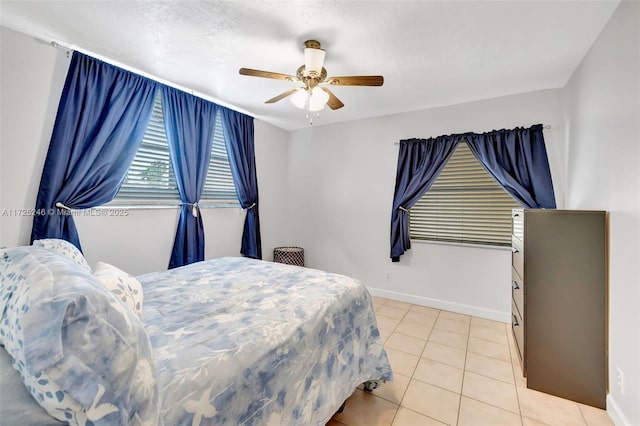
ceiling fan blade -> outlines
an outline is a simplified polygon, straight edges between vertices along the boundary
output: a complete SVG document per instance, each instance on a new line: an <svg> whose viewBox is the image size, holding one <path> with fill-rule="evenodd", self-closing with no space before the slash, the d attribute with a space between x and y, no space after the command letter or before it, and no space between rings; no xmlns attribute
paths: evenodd
<svg viewBox="0 0 640 426"><path fill-rule="evenodd" d="M340 77L328 77L325 81L325 83L332 85L362 86L382 86L384 81L383 76L342 76Z"/></svg>
<svg viewBox="0 0 640 426"><path fill-rule="evenodd" d="M286 97L291 95L296 92L299 89L298 88L292 89L291 89L284 92L264 102L267 103L273 103L277 102Z"/></svg>
<svg viewBox="0 0 640 426"><path fill-rule="evenodd" d="M249 76L259 77L266 78L282 80L295 81L299 80L295 76L267 71L245 68L239 68L239 74Z"/></svg>
<svg viewBox="0 0 640 426"><path fill-rule="evenodd" d="M322 90L326 92L329 96L329 100L327 101L327 105L328 105L330 109L335 110L342 108L344 105L330 90L324 87L321 87Z"/></svg>

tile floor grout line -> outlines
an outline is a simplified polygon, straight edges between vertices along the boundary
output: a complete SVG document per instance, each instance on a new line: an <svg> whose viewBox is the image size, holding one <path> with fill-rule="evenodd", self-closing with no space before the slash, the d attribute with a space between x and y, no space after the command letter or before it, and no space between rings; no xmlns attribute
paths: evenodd
<svg viewBox="0 0 640 426"><path fill-rule="evenodd" d="M463 371L461 384L460 389L460 394L458 410L456 421L456 425L459 423L460 419L460 415L464 385L465 378L466 368L467 359L469 351L468 352L469 346L470 328L470 324L469 326L469 334L467 339L467 343L465 353L465 361L463 367Z"/></svg>
<svg viewBox="0 0 640 426"><path fill-rule="evenodd" d="M414 379L414 375L417 368L417 366L422 358L422 353L418 356L418 360L415 367L414 367L410 377L409 378L409 384L408 382L407 387L405 390L399 403L399 407L401 407L404 400L404 398L412 380L417 380L423 383L425 383L417 379ZM425 344L425 348L433 331L434 327L432 325L428 334L426 343ZM440 314L440 310L437 315L436 318ZM396 411L396 416L397 414L397 409ZM423 347L423 351L424 353L424 349ZM430 418L432 417L426 416ZM395 415L394 418L395 420Z"/></svg>
<svg viewBox="0 0 640 426"><path fill-rule="evenodd" d="M461 396L474 401L502 411L515 415L519 417L523 417L522 416L515 412L496 405L478 399L467 395L462 395L461 393ZM543 422L541 422L538 420L541 423L547 425Z"/></svg>
<svg viewBox="0 0 640 426"><path fill-rule="evenodd" d="M390 423L389 426L393 426L394 423L398 413L400 406L401 405L397 405L394 413Z"/></svg>
<svg viewBox="0 0 640 426"><path fill-rule="evenodd" d="M471 336L471 330L469 330L469 336L481 340L490 342L495 344L499 344L503 346L509 346L508 339L508 335L507 338L507 342L506 344L498 342L481 337L477 336ZM497 330L489 327L477 326L480 327L481 327L485 329L494 330L498 331Z"/></svg>
<svg viewBox="0 0 640 426"><path fill-rule="evenodd" d="M409 352L406 351L402 349L395 348L389 347L388 349L390 349L414 356L416 356L420 358L422 358L422 354L426 346L426 342L427 344L429 340L425 341L425 345L422 349L420 354L416 354ZM413 336L410 336L403 335L401 336L411 337ZM385 346L385 351L387 348ZM424 339L420 339L418 340L422 340ZM389 339L391 337L390 335Z"/></svg>
<svg viewBox="0 0 640 426"><path fill-rule="evenodd" d="M450 389L448 389L439 385L422 380L418 378L413 378L412 376L411 380L414 380L427 385L450 392L459 394L462 392L455 392ZM460 370L462 370L456 367L452 367ZM442 364L445 365L447 364Z"/></svg>
<svg viewBox="0 0 640 426"><path fill-rule="evenodd" d="M514 381L516 396L520 418L520 423L524 426L523 416L523 412L520 400L520 395L518 391L518 384L515 375L516 374L513 363L513 357L512 346L509 342L510 337L509 334L509 328L505 323L505 332L507 336L507 340L510 360L511 360L511 369Z"/></svg>
<svg viewBox="0 0 640 426"><path fill-rule="evenodd" d="M371 395L396 405L399 406L406 393L407 388L408 390L408 384L407 387L403 392L399 402L395 402L388 399L383 396L373 393L376 391L369 392ZM404 377L408 377L407 376L400 374ZM363 390L362 390L364 392L368 392Z"/></svg>
<svg viewBox="0 0 640 426"><path fill-rule="evenodd" d="M425 417L446 425L446 423L433 417L422 413L413 409L403 406L399 406L399 408L401 407L406 410L410 411L419 415L423 417Z"/></svg>
<svg viewBox="0 0 640 426"><path fill-rule="evenodd" d="M480 353L476 351L472 350L468 350L468 352L478 355L480 355L496 360L512 363L512 360L506 361L503 359L488 355Z"/></svg>
<svg viewBox="0 0 640 426"><path fill-rule="evenodd" d="M421 340L425 340L424 338L418 337L403 333L400 331L394 331L394 333L397 333L403 336L410 337Z"/></svg>
<svg viewBox="0 0 640 426"><path fill-rule="evenodd" d="M411 380L411 378L409 378L409 382L407 385L407 386L402 393L400 400L396 405L396 410L395 410L393 418L392 418L390 426L393 426L393 424L398 413L400 406L401 408L401 403L407 390Z"/></svg>
<svg viewBox="0 0 640 426"><path fill-rule="evenodd" d="M588 426L589 424L588 420L587 420L583 411L579 403L576 402L577 406L578 404L578 409L581 414L582 417L586 425Z"/></svg>

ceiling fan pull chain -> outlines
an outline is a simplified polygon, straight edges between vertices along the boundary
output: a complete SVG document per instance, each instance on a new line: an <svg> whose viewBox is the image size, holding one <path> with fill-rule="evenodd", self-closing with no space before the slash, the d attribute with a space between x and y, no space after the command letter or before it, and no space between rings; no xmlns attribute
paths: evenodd
<svg viewBox="0 0 640 426"><path fill-rule="evenodd" d="M305 103L305 117L309 122L310 126L311 125L313 124L313 120L311 115L310 114L310 109L309 111L311 94L308 90L307 95L307 97Z"/></svg>

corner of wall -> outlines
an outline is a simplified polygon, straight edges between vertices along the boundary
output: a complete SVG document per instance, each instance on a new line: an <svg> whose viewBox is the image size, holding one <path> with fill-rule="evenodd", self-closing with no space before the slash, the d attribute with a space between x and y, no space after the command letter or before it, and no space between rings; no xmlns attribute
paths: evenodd
<svg viewBox="0 0 640 426"><path fill-rule="evenodd" d="M640 150L640 126L637 118L640 114L640 2L622 0L608 22L567 83L564 89L564 113L565 119L567 208L605 210L609 212L608 360L609 390L607 397L607 411L617 426L640 425L640 335L636 326L640 320L640 291L637 284L640 277L636 264L640 254L639 234L640 226L640 199L638 193ZM616 383L617 370L624 371L624 387Z"/></svg>
<svg viewBox="0 0 640 426"><path fill-rule="evenodd" d="M38 41L32 37L5 27L1 27L1 64L2 70L0 74L2 95L1 100L1 109L0 149L2 153L0 172L0 184L2 196L0 200L0 207L17 212L27 211L34 207L43 167L60 97L63 87L70 59L64 51ZM2 243L13 246L28 244L32 225L32 216L5 216L0 218L2 225Z"/></svg>

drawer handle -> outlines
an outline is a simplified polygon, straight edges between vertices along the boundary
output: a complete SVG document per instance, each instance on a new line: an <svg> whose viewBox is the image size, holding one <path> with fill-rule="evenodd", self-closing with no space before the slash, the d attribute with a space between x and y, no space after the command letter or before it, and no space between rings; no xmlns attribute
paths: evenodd
<svg viewBox="0 0 640 426"><path fill-rule="evenodd" d="M517 248L513 247L512 248L512 253L519 253L519 250Z"/></svg>
<svg viewBox="0 0 640 426"><path fill-rule="evenodd" d="M520 325L518 321L516 316L512 314L512 326L514 326L515 327Z"/></svg>
<svg viewBox="0 0 640 426"><path fill-rule="evenodd" d="M512 216L515 217L519 217L519 213L516 213Z"/></svg>
<svg viewBox="0 0 640 426"><path fill-rule="evenodd" d="M512 281L512 286L513 290L518 290L521 288L517 285L519 284L515 281Z"/></svg>

